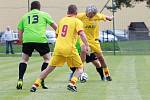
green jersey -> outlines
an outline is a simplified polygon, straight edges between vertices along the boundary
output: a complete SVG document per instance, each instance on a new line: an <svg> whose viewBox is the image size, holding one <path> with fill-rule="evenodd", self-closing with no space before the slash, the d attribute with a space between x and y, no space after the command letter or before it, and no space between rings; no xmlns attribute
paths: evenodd
<svg viewBox="0 0 150 100"><path fill-rule="evenodd" d="M47 24L51 25L53 22L54 24L54 22L50 16L48 15L50 14L34 9L33 9L22 17L18 25L18 29L23 31L23 40L22 38L23 43L33 42L36 43L46 43L48 42L47 38L45 34L47 26Z"/></svg>
<svg viewBox="0 0 150 100"><path fill-rule="evenodd" d="M76 46L76 48L79 54L81 53L80 40L81 39L77 39Z"/></svg>

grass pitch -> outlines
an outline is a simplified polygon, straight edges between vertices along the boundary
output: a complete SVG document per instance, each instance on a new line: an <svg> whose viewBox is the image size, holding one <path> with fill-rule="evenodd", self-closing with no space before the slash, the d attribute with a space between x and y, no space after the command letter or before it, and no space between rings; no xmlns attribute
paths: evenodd
<svg viewBox="0 0 150 100"><path fill-rule="evenodd" d="M150 57L149 55L140 55L138 56L132 55L128 56L105 56L108 65L112 76L113 81L111 82L107 82L101 81L99 76L96 72L95 68L91 63L87 64L86 65L86 71L89 77L89 78L88 82L84 83L78 83L78 91L77 93L73 93L67 90L66 88L68 81L69 69L65 66L61 68L58 68L48 76L46 80L46 85L50 88L46 90L39 88L36 93L33 93L29 92L31 86L37 77L39 75L42 62L42 58L38 57L31 57L25 74L24 81L23 90L16 90L16 84L18 76L18 64L20 60L20 57L0 57L0 100L150 100L150 94L149 96L150 90L150 77L149 73L150 69L150 65L149 61Z"/></svg>

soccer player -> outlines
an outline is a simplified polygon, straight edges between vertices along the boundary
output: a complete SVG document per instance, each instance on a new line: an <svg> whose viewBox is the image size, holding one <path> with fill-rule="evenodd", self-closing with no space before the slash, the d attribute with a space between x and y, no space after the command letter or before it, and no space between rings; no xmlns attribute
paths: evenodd
<svg viewBox="0 0 150 100"><path fill-rule="evenodd" d="M20 42L22 42L22 59L19 65L19 77L16 88L18 89L22 89L23 83L23 77L26 70L28 61L29 61L29 57L33 56L32 55L32 53L35 49L43 58L43 63L41 69L42 72L48 65L48 64L50 57L50 49L49 47L47 38L45 33L46 31L47 25L49 25L55 30L57 29L57 25L49 15L48 13L40 11L40 2L38 1L33 1L31 4L31 11L25 14L21 19L18 25L18 29L19 37ZM44 83L44 80L42 80L41 83L43 89L47 89L47 88Z"/></svg>
<svg viewBox="0 0 150 100"><path fill-rule="evenodd" d="M90 53L90 54L85 53L84 46L83 44L82 46L82 43L79 38L78 41L76 43L76 49L77 49L83 63L86 61L86 63L92 62L94 66L95 66L97 71L99 74L101 78L101 80L104 80L105 82L106 78L104 76L103 70L101 66L101 65L97 59L97 58L94 53ZM69 75L69 79L70 81L76 69L75 67L70 67L71 71L72 71ZM86 82L88 80L83 79L79 81L83 82L82 83ZM107 81L109 81L108 79Z"/></svg>
<svg viewBox="0 0 150 100"><path fill-rule="evenodd" d="M112 81L108 67L106 64L104 57L102 53L102 51L98 40L99 32L99 23L101 20L104 21L108 20L111 21L113 17L114 16L107 16L103 14L99 13L98 14L97 8L93 5L91 5L86 7L86 12L84 13L80 13L77 15L77 19L78 18L83 22L85 34L86 34L87 38L90 48L92 51L91 57L89 57L89 61L92 57L92 62L96 67L97 72L100 74L102 80ZM104 76L103 73L103 69L104 71ZM96 59L95 57L96 55ZM81 50L82 52L82 49Z"/></svg>
<svg viewBox="0 0 150 100"><path fill-rule="evenodd" d="M83 30L83 24L80 20L75 17L77 14L77 9L76 5L69 5L68 7L67 16L66 16L59 21L58 27L56 32L57 38L54 50L54 52L50 60L49 65L44 71L42 71L40 75L32 86L31 90L29 91L34 92L35 92L38 86L39 87L41 84L41 80L45 79L49 73L50 73L58 66L63 66L66 61L67 63L67 65L70 66L75 66L76 68L76 70L72 78L67 87L67 89L73 92L77 92L77 88L76 85L78 78L83 71L83 64L75 46L77 39L80 35L80 37L84 44L87 52L88 52L88 48L89 48L85 34Z"/></svg>

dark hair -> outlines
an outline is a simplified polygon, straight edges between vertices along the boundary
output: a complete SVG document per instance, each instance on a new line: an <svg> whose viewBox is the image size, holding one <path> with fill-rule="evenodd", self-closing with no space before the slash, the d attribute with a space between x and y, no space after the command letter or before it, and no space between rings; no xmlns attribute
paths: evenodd
<svg viewBox="0 0 150 100"><path fill-rule="evenodd" d="M36 9L40 10L41 6L39 1L33 1L31 4L31 10Z"/></svg>
<svg viewBox="0 0 150 100"><path fill-rule="evenodd" d="M76 14L77 13L77 9L76 5L71 4L71 5L68 6L68 10L67 14Z"/></svg>

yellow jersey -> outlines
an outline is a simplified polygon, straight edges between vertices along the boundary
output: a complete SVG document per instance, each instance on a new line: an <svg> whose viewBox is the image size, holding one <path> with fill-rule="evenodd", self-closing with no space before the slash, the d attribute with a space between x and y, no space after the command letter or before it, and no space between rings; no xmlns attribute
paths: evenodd
<svg viewBox="0 0 150 100"><path fill-rule="evenodd" d="M77 16L77 18L81 20L83 22L84 30L85 33L88 41L89 43L92 39L92 42L94 39L94 42L96 38L97 39L99 35L99 23L102 19L102 21L106 21L106 16L100 13L98 13L92 18L88 18L86 15L86 13L79 13Z"/></svg>
<svg viewBox="0 0 150 100"><path fill-rule="evenodd" d="M74 54L78 54L77 50L76 49L75 45L77 41L77 39L79 35L78 33L81 31L83 31L83 24L79 19L74 16L65 16L65 17L61 19L58 25L58 27L56 31L57 36L58 35L55 46L54 51L54 55L59 55L66 56L64 57L70 56Z"/></svg>

